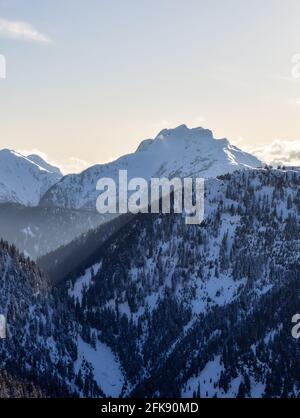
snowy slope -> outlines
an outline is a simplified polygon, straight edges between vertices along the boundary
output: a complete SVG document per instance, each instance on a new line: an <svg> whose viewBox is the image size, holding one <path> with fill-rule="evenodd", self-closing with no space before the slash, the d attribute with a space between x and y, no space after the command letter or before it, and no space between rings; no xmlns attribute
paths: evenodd
<svg viewBox="0 0 300 418"><path fill-rule="evenodd" d="M195 394L202 397L261 397L300 396L298 365L297 347L291 336L291 318L299 309L300 179L299 170L284 170L258 169L242 171L206 181L205 219L202 225L185 225L183 215L161 215L141 214L135 217L67 277L68 294L73 300L81 325L97 330L119 360L126 379L121 396L144 397L190 397ZM86 244L83 240L82 253Z"/></svg>
<svg viewBox="0 0 300 418"><path fill-rule="evenodd" d="M102 177L118 179L119 170L128 170L128 178L142 177L148 180L152 177L160 177L165 176L171 178L176 176L185 177L214 177L237 169L261 167L261 162L255 157L242 151L236 147L231 145L227 139L215 139L211 131L203 128L197 128L189 129L185 124L173 129L161 131L156 138L142 141L135 153L123 156L117 160L110 163L91 167L80 174L75 174L64 177L61 181L47 192L40 202L44 205L78 209L82 208L95 209L96 199L99 193L96 189L96 183Z"/></svg>
<svg viewBox="0 0 300 418"><path fill-rule="evenodd" d="M110 348L105 344L97 340L95 348L78 337L77 345L78 353L78 358L74 365L77 375L81 369L84 369L85 364L87 361L92 368L94 378L99 386L105 394L107 396L118 397L121 393L124 382L124 378L118 360Z"/></svg>
<svg viewBox="0 0 300 418"><path fill-rule="evenodd" d="M19 203L28 206L36 206L39 202L41 196L52 186L59 181L62 175L58 169L51 166L38 156L34 156L26 157L14 151L6 149L0 150L0 203L9 202Z"/></svg>
<svg viewBox="0 0 300 418"><path fill-rule="evenodd" d="M81 250L85 261L77 260L78 243L72 248L76 266L60 283L59 289L51 287L37 265L0 240L0 311L7 319L7 339L0 346L0 396L3 386L2 371L22 381L32 379L35 386L51 397L65 396L97 397L109 396L153 398L200 397L300 397L298 341L291 334L292 327L291 318L299 311L300 219L300 170L264 169L241 171L206 181L205 221L200 225L186 225L182 214L139 214L133 217L96 249L88 238L81 237ZM60 260L56 251L53 261ZM99 229L99 242L104 233Z"/></svg>
<svg viewBox="0 0 300 418"><path fill-rule="evenodd" d="M110 347L105 343L100 341L99 336L92 329L93 341L85 341L87 337L87 329L82 336L83 329L74 322L74 311L69 310L68 304L58 300L48 285L45 277L31 260L24 258L14 247L10 247L7 243L0 241L0 301L1 313L7 320L7 340L0 340L0 396L3 392L3 380L2 373L12 373L17 382L10 389L10 394L4 393L4 397L32 396L32 388L42 389L47 396L60 397L69 394L75 394L88 397L112 396L119 396L122 390L124 379L119 360ZM30 384L26 385L23 393L18 393L18 386L28 379L35 387Z"/></svg>
<svg viewBox="0 0 300 418"><path fill-rule="evenodd" d="M62 176L62 174L59 168L52 165L46 161L40 156L35 154L31 154L27 156L26 157L26 158L35 163L46 170L52 173L56 173Z"/></svg>

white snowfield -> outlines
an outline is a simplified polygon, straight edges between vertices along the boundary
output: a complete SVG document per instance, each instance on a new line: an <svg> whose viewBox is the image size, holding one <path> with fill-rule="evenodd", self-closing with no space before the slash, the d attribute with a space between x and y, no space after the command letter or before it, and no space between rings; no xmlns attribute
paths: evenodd
<svg viewBox="0 0 300 418"><path fill-rule="evenodd" d="M42 195L53 185L59 181L62 175L58 169L45 162L42 158L34 155L26 157L12 150L5 149L0 151L0 203L4 203L9 202L22 204L28 206L37 206Z"/></svg>
<svg viewBox="0 0 300 418"><path fill-rule="evenodd" d="M118 185L119 170L128 170L128 180L135 177L141 177L149 181L151 177L166 177L170 178L177 177L193 177L210 178L239 169L249 169L259 167L263 164L255 157L242 151L229 143L228 139L215 139L209 129L197 128L189 129L185 124L173 129L166 129L162 131L153 139L147 139L141 142L136 152L121 157L115 161L106 164L93 166L81 173L66 176L43 196L41 201L43 205L77 209L87 209L96 210L96 200L99 195L96 186L98 179L106 177L114 179Z"/></svg>
<svg viewBox="0 0 300 418"><path fill-rule="evenodd" d="M122 373L120 364L117 358L109 347L97 339L95 348L86 342L80 337L78 337L77 344L78 354L78 358L75 364L75 371L78 375L80 369L84 375L85 364L87 363L89 367L91 367L93 373L93 377L106 396L116 397L120 396L124 383L124 377ZM97 274L101 267L101 263L98 263L85 271L84 275L83 275L77 279L73 287L71 286L68 294L81 304L84 293L89 287L94 274ZM95 334L98 332L94 329Z"/></svg>
<svg viewBox="0 0 300 418"><path fill-rule="evenodd" d="M218 384L222 371L224 371L224 366L221 360L221 356L215 356L213 360L209 361L198 375L191 378L187 381L181 395L184 398L188 398L193 397L194 393L202 398L212 398L215 396L219 398L236 398L238 394L240 384L243 380L242 376L238 376L230 382L227 393L219 389ZM251 388L251 397L256 398L261 398L264 394L266 385L262 382L256 382L252 376L250 380Z"/></svg>
<svg viewBox="0 0 300 418"><path fill-rule="evenodd" d="M96 343L96 348L95 348L83 341L81 337L78 337L78 342L77 346L78 352L78 358L75 364L75 372L79 373L80 368L83 373L84 371L84 364L87 362L92 369L94 378L97 383L106 396L117 397L120 395L124 384L124 377L121 371L120 363L110 348L105 344L98 341Z"/></svg>

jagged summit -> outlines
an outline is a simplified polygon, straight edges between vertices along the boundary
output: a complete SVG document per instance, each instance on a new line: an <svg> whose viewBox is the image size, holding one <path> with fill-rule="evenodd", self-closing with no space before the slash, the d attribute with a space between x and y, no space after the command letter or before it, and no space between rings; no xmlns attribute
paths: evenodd
<svg viewBox="0 0 300 418"><path fill-rule="evenodd" d="M166 129L161 130L156 137L156 139L161 139L162 137L166 137L170 136L170 137L194 135L201 137L207 136L208 137L213 138L213 134L211 130L201 127L189 128L186 124L182 124L174 128Z"/></svg>
<svg viewBox="0 0 300 418"><path fill-rule="evenodd" d="M183 124L174 128L168 129L164 129L159 132L154 139L147 139L142 141L138 147L136 151L145 151L148 147L153 145L162 141L171 141L173 142L185 140L185 141L194 140L217 140L213 137L213 133L211 130L200 127L192 128L187 127L187 125Z"/></svg>

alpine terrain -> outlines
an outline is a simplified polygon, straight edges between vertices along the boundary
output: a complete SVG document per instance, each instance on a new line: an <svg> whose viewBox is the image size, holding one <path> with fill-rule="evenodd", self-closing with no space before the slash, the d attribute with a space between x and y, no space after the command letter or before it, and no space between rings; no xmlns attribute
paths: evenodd
<svg viewBox="0 0 300 418"><path fill-rule="evenodd" d="M156 138L142 141L135 153L126 155L111 163L94 166L79 174L72 174L63 177L58 169L36 155L23 156L13 151L4 150L0 152L0 219L1 237L33 259L46 255L85 233L112 219L110 214L100 215L96 210L96 200L99 194L95 187L99 178L108 177L118 180L119 170L128 170L128 179L135 177L144 177L147 181L152 177L212 177L239 169L252 169L263 165L257 158L240 150L224 139L216 140L210 130L201 128L189 129L185 124L173 129L166 129L160 132Z"/></svg>
<svg viewBox="0 0 300 418"><path fill-rule="evenodd" d="M42 195L53 185L61 179L62 173L55 167L53 167L37 156L33 155L26 157L14 151L5 149L0 151L0 203L7 202L19 203L28 206L37 206Z"/></svg>
<svg viewBox="0 0 300 418"><path fill-rule="evenodd" d="M138 214L121 222L118 228L107 231L107 239L101 241L102 229L75 241L73 248L84 256L71 268L69 251L63 248L52 256L53 263L63 266L64 259L69 263L65 274L55 286L48 280L47 271L51 258L43 261L45 274L31 261L3 242L0 247L1 308L8 321L7 339L0 341L2 371L7 393L11 393L10 381L20 381L19 394L29 384L27 396L69 396L92 397L110 396L185 397L298 397L300 393L299 377L300 367L297 341L291 334L291 318L299 309L299 247L300 171L296 169L265 169L241 170L207 180L205 186L205 219L201 225L186 225L184 215Z"/></svg>
<svg viewBox="0 0 300 418"><path fill-rule="evenodd" d="M242 151L229 143L227 139L216 140L209 129L197 128L189 129L185 124L173 129L165 129L158 134L155 139L148 139L141 142L136 152L122 157L111 163L93 166L79 174L65 176L62 180L47 191L40 201L42 206L59 207L73 209L84 209L95 210L97 197L99 193L96 189L96 183L100 178L109 177L118 182L119 170L128 170L128 180L134 177L142 177L148 181L152 177L165 177L169 178L178 177L200 177L209 178L239 169L247 169L259 167L263 164L255 157Z"/></svg>

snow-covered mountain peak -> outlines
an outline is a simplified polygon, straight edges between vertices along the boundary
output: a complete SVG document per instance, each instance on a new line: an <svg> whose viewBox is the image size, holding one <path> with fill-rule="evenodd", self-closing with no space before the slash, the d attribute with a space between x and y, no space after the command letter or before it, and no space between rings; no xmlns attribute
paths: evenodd
<svg viewBox="0 0 300 418"><path fill-rule="evenodd" d="M42 195L63 176L56 168L51 166L41 158L35 161L13 150L5 149L0 150L0 203L9 202L19 203L28 206L33 206L37 205Z"/></svg>
<svg viewBox="0 0 300 418"><path fill-rule="evenodd" d="M206 137L209 138L213 139L213 134L211 130L200 127L190 128L189 129L185 123L174 128L168 129L164 129L157 134L156 139L165 139L169 137L170 138L176 139L176 137L187 137L196 136L200 138Z"/></svg>
<svg viewBox="0 0 300 418"><path fill-rule="evenodd" d="M96 165L91 167L79 174L70 175L65 177L45 194L41 201L42 205L78 209L90 209L95 210L97 196L96 183L102 177L109 177L118 182L119 170L127 170L129 179L135 177L142 177L148 181L152 177L199 177L210 178L239 169L257 168L263 164L255 157L242 151L236 147L230 145L229 141L225 139L218 140L213 137L212 131L202 128L194 128L190 129L185 125L181 125L174 129L166 129L162 131L153 139L147 139L141 142L136 152L123 156L118 159L107 164Z"/></svg>
<svg viewBox="0 0 300 418"><path fill-rule="evenodd" d="M154 139L146 139L140 143L137 149L138 152L142 152L155 149L170 147L173 152L177 152L181 153L181 149L188 147L198 146L205 147L204 151L218 147L226 145L230 145L229 141L225 138L219 139L214 138L213 132L209 129L199 127L195 128L189 128L185 125L180 125L173 129L164 129L158 133Z"/></svg>
<svg viewBox="0 0 300 418"><path fill-rule="evenodd" d="M141 142L136 151L145 151L152 147L156 147L158 148L162 146L164 147L168 146L172 148L185 146L200 145L213 148L217 145L222 144L229 144L229 141L226 139L215 139L211 130L200 127L193 128L189 128L184 124L172 129L164 129L159 132L154 139L147 139ZM220 144L215 144L217 140Z"/></svg>
<svg viewBox="0 0 300 418"><path fill-rule="evenodd" d="M5 148L1 150L0 151L0 155L7 159L9 159L13 157L16 157L21 159L25 159L27 158L18 152L14 150L6 148Z"/></svg>
<svg viewBox="0 0 300 418"><path fill-rule="evenodd" d="M40 156L36 154L31 154L26 157L26 158L35 163L44 169L51 173L56 173L61 176L63 176L63 175L59 168L51 164L46 161Z"/></svg>

